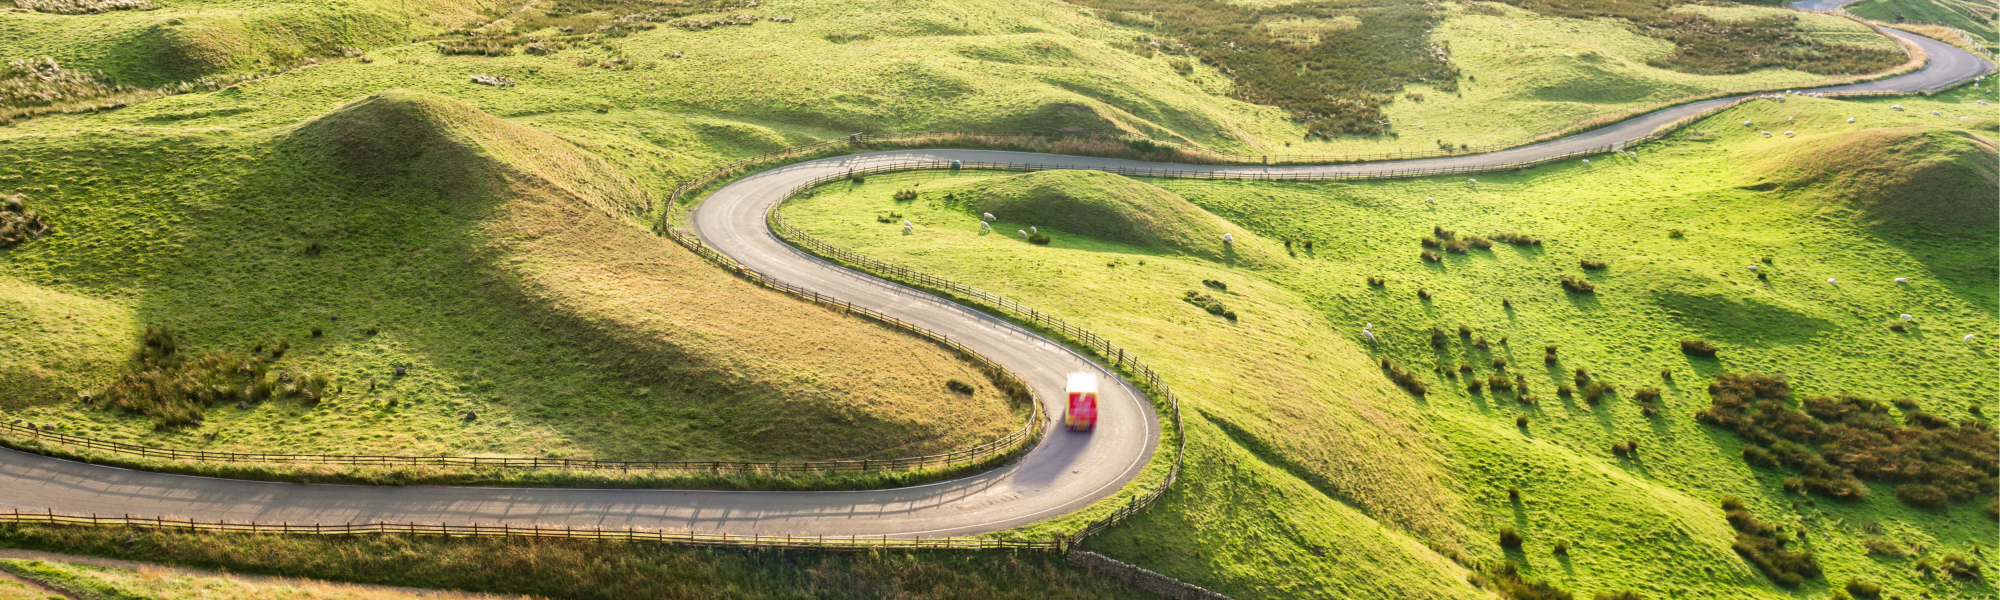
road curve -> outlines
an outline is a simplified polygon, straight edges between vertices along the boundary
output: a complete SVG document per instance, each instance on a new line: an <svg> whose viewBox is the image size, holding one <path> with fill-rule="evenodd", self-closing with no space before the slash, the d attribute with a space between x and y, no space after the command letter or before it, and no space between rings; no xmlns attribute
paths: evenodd
<svg viewBox="0 0 2000 600"><path fill-rule="evenodd" d="M966 478L893 490L830 492L782 492L309 485L229 480L151 473L79 463L0 450L0 509L49 510L68 514L133 515L294 524L385 522L544 525L604 528L630 527L735 534L793 534L933 537L996 531L1071 512L1116 492L1138 475L1159 442L1159 418L1134 388L1124 385L1107 387L1099 429L1075 435L1054 424L1043 442L1014 464ZM764 275L886 313L942 333L1022 375L1055 413L1065 373L1098 367L1062 346L993 317L932 296L825 263L778 241L765 226L764 211L791 189L814 178L874 164L912 159L1015 162L1085 169L1154 168L1233 175L1357 175L1426 168L1479 168L1552 157L1643 137L1663 125L1732 100L1725 98L1674 107L1566 138L1487 154L1384 163L1288 166L1165 165L1124 160L977 150L909 150L827 158L785 166L745 177L717 191L694 212L693 225L705 242ZM1950 45L1903 32L1890 33L1923 46L1932 60L1922 70L1891 79L1813 91L1929 91L1988 72L1990 64Z"/></svg>

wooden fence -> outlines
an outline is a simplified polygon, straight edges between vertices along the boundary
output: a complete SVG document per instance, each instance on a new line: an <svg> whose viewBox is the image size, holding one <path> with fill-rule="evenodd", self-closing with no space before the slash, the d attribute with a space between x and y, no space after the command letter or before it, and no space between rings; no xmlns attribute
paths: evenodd
<svg viewBox="0 0 2000 600"><path fill-rule="evenodd" d="M772 549L809 549L862 550L885 549L922 550L1061 550L1061 541L1025 541L955 537L828 536L778 535L742 535L629 528L580 528L563 525L470 524L460 525L378 522L329 524L255 523L150 517L79 515L12 510L0 513L0 523L79 526L107 526L169 531L336 536L381 535L417 535L467 538L550 538L637 542L655 542L699 546L754 547Z"/></svg>

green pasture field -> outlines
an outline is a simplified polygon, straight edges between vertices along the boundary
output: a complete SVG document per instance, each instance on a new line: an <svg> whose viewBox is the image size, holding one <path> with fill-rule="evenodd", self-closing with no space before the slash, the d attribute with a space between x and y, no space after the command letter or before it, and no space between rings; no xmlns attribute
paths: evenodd
<svg viewBox="0 0 2000 600"><path fill-rule="evenodd" d="M1187 404L1191 474L1160 506L1092 543L1106 552L1239 597L1440 597L1467 594L1461 569L1427 547L1461 550L1473 562L1506 558L1580 596L1631 589L1651 598L1822 597L1851 577L1877 583L1900 598L1991 595L1989 584L1919 576L1912 561L1863 555L1862 541L1880 536L1933 558L1949 551L1993 564L1994 521L1980 513L1990 496L1937 513L1902 505L1883 484L1864 502L1844 503L1781 491L1785 471L1748 467L1732 434L1695 423L1710 377L1719 372L1783 373L1802 397L1854 393L1881 400L1906 396L1940 417L1991 421L1970 405L1996 397L1996 246L1991 203L1994 120L1971 101L1993 96L1966 88L1930 99L1759 101L1725 112L1630 157L1602 156L1510 174L1360 183L1291 183L1129 179L1097 174L921 173L829 185L784 209L789 221L839 246L1007 295L1105 335L1160 368ZM1123 228L1104 219L1119 197L1173 204L1176 195L1226 220L1244 256L1277 249L1290 237L1297 253L1268 266L1203 256L1221 250L1220 238L1198 248L1103 241ZM1735 555L1717 500L1744 497L1758 518L1803 529L1827 574L1794 593L1777 587ZM1772 184L1850 136L1911 135L1876 156L1884 169L1935 168L1913 185L1908 174L1857 178L1833 197L1813 185ZM1538 249L1505 245L1425 263L1417 241L1435 227L1488 237L1512 231L1544 238ZM1461 379L1431 371L1470 363L1483 379L1496 357L1510 359L1502 374L1526 376L1540 402L1522 406L1510 395L1466 392ZM1037 189L1078 207L1070 214L1038 212L1031 223L1000 212L993 233L980 233L977 213ZM1433 521L1412 518L1390 485L1371 489L1369 478L1409 485L1435 476ZM1554 392L1580 367L1619 390L1596 408ZM1384 357L1418 374L1432 392L1419 398L1397 389L1372 362ZM1409 430L1407 440L1332 440L1359 427L1316 420L1361 415L1369 432ZM1683 356L1676 343L1694 337L1722 346L1717 361ZM1189 292L1209 295L1239 314L1233 323L1181 298ZM1197 228L1166 205L1149 211L1163 230ZM1633 390L1662 389L1662 413L1643 416ZM1556 284L1563 275L1596 281L1595 295L1573 296ZM1504 552L1492 541L1503 526L1523 533L1524 550ZM1053 239L1041 247L1015 233L1031 224ZM1871 194L1921 206L1848 204ZM1622 459L1608 448L1629 438L1644 450ZM1444 350L1429 345L1432 326L1452 331ZM1888 329L1903 312L1917 319L1905 333ZM1545 344L1558 347L1558 364L1542 365ZM1578 267L1585 258L1610 263L1600 272ZM919 199L898 203L891 194L916 189ZM1761 265L1769 280L1760 283L1745 266Z"/></svg>
<svg viewBox="0 0 2000 600"><path fill-rule="evenodd" d="M31 582L42 589L59 592L69 596L42 593L15 582L0 580L0 600L45 600L74 597L158 600L203 599L226 600L261 598L283 598L305 600L404 600L426 596L412 591L354 586L306 580L250 580L210 574L195 574L156 568L137 569L29 559L0 559L0 572Z"/></svg>
<svg viewBox="0 0 2000 600"><path fill-rule="evenodd" d="M2000 23L1996 23L2000 10L1989 3L1967 0L1862 0L1842 7L1853 14L1885 22L1895 22L1899 13L1906 20L1939 22L1953 26L1981 39L1989 50L2000 45Z"/></svg>
<svg viewBox="0 0 2000 600"><path fill-rule="evenodd" d="M937 552L801 552L690 548L658 544L519 539L471 539L392 536L337 538L129 531L113 529L0 526L0 547L46 550L239 573L395 586L575 599L675 598L865 598L1134 599L1146 596L1125 584L1067 566L1062 557L1051 553L992 554ZM44 571L72 572L108 586L132 585L124 572L45 566ZM162 598L222 598L230 596L162 594Z"/></svg>
<svg viewBox="0 0 2000 600"><path fill-rule="evenodd" d="M444 93L506 118L617 146L612 155L653 149L696 164L653 172L667 178L689 177L700 167L789 145L862 131L1004 131L1107 127L1244 154L1364 154L1435 149L1439 142L1476 145L1514 142L1590 117L1715 89L1806 85L1820 76L1777 68L1723 76L1690 75L1644 65L1671 51L1670 44L1634 33L1619 23L1543 16L1487 2L1479 12L1453 5L1433 36L1468 79L1460 82L1464 98L1414 85L1385 109L1399 135L1310 141L1285 111L1229 99L1228 77L1196 61L1182 74L1166 53L1143 58L1120 49L1134 31L1096 18L1090 10L972 0L902 5L882 0L835 3L778 0L741 12L796 20L694 31L668 26L542 56L444 56L433 41L403 46L377 37L331 38L312 47L343 45L368 50L368 59L327 57L283 76L218 92L180 95L109 112L43 117L12 127L19 133L110 127L263 129L295 123L389 86ZM162 3L171 8L74 17L0 11L0 40L0 59L53 56L74 68L105 71L134 84L161 84L138 73L166 72L141 42L170 12L200 8L209 16L235 4ZM386 0L351 0L355 11L431 32L460 22L467 11L452 1L419 2L415 21ZM202 73L247 71L281 63L263 59L200 68ZM512 77L520 86L498 89L468 83L474 73ZM633 60L632 70L606 69L598 64L619 57ZM211 31L189 25L191 36Z"/></svg>

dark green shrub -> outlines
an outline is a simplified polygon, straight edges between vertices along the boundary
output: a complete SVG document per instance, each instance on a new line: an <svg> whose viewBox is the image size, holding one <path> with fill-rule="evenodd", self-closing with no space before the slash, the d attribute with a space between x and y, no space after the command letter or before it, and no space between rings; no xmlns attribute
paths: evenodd
<svg viewBox="0 0 2000 600"><path fill-rule="evenodd" d="M1486 383L1489 388L1496 392L1508 391L1512 389L1513 383L1506 378L1497 374L1487 376Z"/></svg>
<svg viewBox="0 0 2000 600"><path fill-rule="evenodd" d="M1517 502L1520 500L1520 491L1515 487L1511 486L1507 488L1507 494L1510 501ZM1521 418L1525 420L1525 417Z"/></svg>
<svg viewBox="0 0 2000 600"><path fill-rule="evenodd" d="M1581 260L1581 268L1588 270L1601 270L1608 266L1607 262L1599 260L1587 259Z"/></svg>
<svg viewBox="0 0 2000 600"><path fill-rule="evenodd" d="M1380 276L1371 276L1367 278L1367 284L1372 287L1383 287L1386 283L1386 279Z"/></svg>
<svg viewBox="0 0 2000 600"><path fill-rule="evenodd" d="M1434 327L1431 331L1430 338L1430 343L1433 347L1442 348L1448 344L1448 335L1443 329Z"/></svg>
<svg viewBox="0 0 2000 600"><path fill-rule="evenodd" d="M1184 293L1183 300L1202 309L1212 315L1223 317L1231 321L1237 321L1237 315L1234 311L1229 309L1215 298L1206 294L1194 291L1188 291Z"/></svg>
<svg viewBox="0 0 2000 600"><path fill-rule="evenodd" d="M1526 428L1530 419L1525 415L1518 415L1515 421L1517 428Z"/></svg>
<svg viewBox="0 0 2000 600"><path fill-rule="evenodd" d="M1661 396L1661 392L1656 388L1641 388L1633 392L1633 400L1644 403L1657 401Z"/></svg>
<svg viewBox="0 0 2000 600"><path fill-rule="evenodd" d="M1415 395L1422 396L1428 393L1427 387L1416 374L1405 370L1391 360L1385 358L1380 361L1381 368L1398 386Z"/></svg>
<svg viewBox="0 0 2000 600"><path fill-rule="evenodd" d="M1031 235L1028 239L1031 243L1039 245L1048 245L1051 241L1050 237L1044 234L1035 233Z"/></svg>
<svg viewBox="0 0 2000 600"><path fill-rule="evenodd" d="M1554 545L1552 549L1552 554L1559 556L1567 556L1569 553L1569 544L1565 541L1559 540Z"/></svg>
<svg viewBox="0 0 2000 600"><path fill-rule="evenodd" d="M1680 347L1683 352L1691 356L1708 357L1713 358L1719 350L1719 348L1704 340L1681 340Z"/></svg>
<svg viewBox="0 0 2000 600"><path fill-rule="evenodd" d="M1587 294L1594 293L1595 285L1584 279L1568 277L1563 277L1560 282L1562 287L1569 292L1580 294Z"/></svg>
<svg viewBox="0 0 2000 600"><path fill-rule="evenodd" d="M1681 239L1685 237L1685 235L1683 231L1679 229L1670 229L1668 233L1668 237L1676 239Z"/></svg>
<svg viewBox="0 0 2000 600"><path fill-rule="evenodd" d="M848 180L854 184L862 184L866 182L866 177L863 173L857 172L850 172L848 175Z"/></svg>
<svg viewBox="0 0 2000 600"><path fill-rule="evenodd" d="M894 192L892 196L893 200L900 202L913 201L919 197L919 193L913 189L905 189Z"/></svg>
<svg viewBox="0 0 2000 600"><path fill-rule="evenodd" d="M1201 282L1206 286L1221 291L1227 291L1228 287L1227 284L1218 280L1205 279Z"/></svg>
<svg viewBox="0 0 2000 600"><path fill-rule="evenodd" d="M1420 288L1417 292L1418 297L1422 300L1430 300L1432 296L1426 289Z"/></svg>
<svg viewBox="0 0 2000 600"><path fill-rule="evenodd" d="M1609 387L1599 382L1592 381L1585 386L1584 391L1585 402L1590 405L1596 405L1611 391Z"/></svg>
<svg viewBox="0 0 2000 600"><path fill-rule="evenodd" d="M1467 383L1467 390L1472 393L1476 394L1481 392L1484 384L1482 380L1474 378L1468 378Z"/></svg>
<svg viewBox="0 0 2000 600"><path fill-rule="evenodd" d="M1776 528L1758 521L1747 512L1740 501L1733 497L1726 497L1722 503L1727 520L1738 533L1732 549L1777 584L1789 588L1796 588L1806 579L1819 577L1821 572L1813 555L1804 551L1794 552L1785 548L1790 541Z"/></svg>
<svg viewBox="0 0 2000 600"><path fill-rule="evenodd" d="M1890 558L1903 558L1906 554L1903 548L1893 540L1880 537L1870 537L1863 540L1862 544L1865 550L1865 554L1871 556L1880 556Z"/></svg>
<svg viewBox="0 0 2000 600"><path fill-rule="evenodd" d="M1494 236L1493 239L1502 242L1517 246L1537 246L1542 243L1542 239L1527 235L1516 233L1501 233Z"/></svg>
<svg viewBox="0 0 2000 600"><path fill-rule="evenodd" d="M1503 528L1500 532L1498 537L1500 546L1505 549L1512 550L1520 550L1524 542L1523 538L1518 532L1511 528Z"/></svg>
<svg viewBox="0 0 2000 600"><path fill-rule="evenodd" d="M1445 240L1451 240L1456 239L1455 231L1445 230L1441 227L1434 227L1433 233L1438 239Z"/></svg>
<svg viewBox="0 0 2000 600"><path fill-rule="evenodd" d="M1881 594L1881 589L1879 585L1855 579L1849 579L1843 587L1846 592L1856 598L1873 599L1880 598Z"/></svg>
<svg viewBox="0 0 2000 600"><path fill-rule="evenodd" d="M313 326L309 332L311 337L316 337L314 338L322 337L323 331L321 327Z"/></svg>
<svg viewBox="0 0 2000 600"><path fill-rule="evenodd" d="M954 378L947 381L945 385L950 391L965 395L970 395L974 393L974 387L966 382Z"/></svg>
<svg viewBox="0 0 2000 600"><path fill-rule="evenodd" d="M1472 331L1467 325L1461 324L1457 330L1459 336L1463 339L1471 339Z"/></svg>
<svg viewBox="0 0 2000 600"><path fill-rule="evenodd" d="M1945 554L1937 563L1938 569L1950 577L1957 579L1979 580L1983 578L1984 565L1976 560L1970 560L1958 554Z"/></svg>
<svg viewBox="0 0 2000 600"><path fill-rule="evenodd" d="M1436 263L1442 260L1441 256L1429 250L1424 250L1419 254L1424 261Z"/></svg>
<svg viewBox="0 0 2000 600"><path fill-rule="evenodd" d="M1557 387L1558 396L1569 397L1574 394L1574 388L1567 384L1562 384Z"/></svg>
<svg viewBox="0 0 2000 600"><path fill-rule="evenodd" d="M1950 503L1949 497L1937 487L1924 484L1905 484L1896 487L1895 493L1898 500L1906 504L1917 507L1934 510L1941 510L1949 507Z"/></svg>
<svg viewBox="0 0 2000 600"><path fill-rule="evenodd" d="M1487 350L1491 347L1491 343L1486 340L1483 337L1478 339L1473 343L1473 347L1479 350L1483 351Z"/></svg>
<svg viewBox="0 0 2000 600"><path fill-rule="evenodd" d="M1491 363L1495 370L1502 370L1506 368L1507 362L1506 357L1493 357Z"/></svg>
<svg viewBox="0 0 2000 600"><path fill-rule="evenodd" d="M1428 237L1420 238L1420 245L1425 248L1430 249L1443 249L1443 242L1439 240Z"/></svg>

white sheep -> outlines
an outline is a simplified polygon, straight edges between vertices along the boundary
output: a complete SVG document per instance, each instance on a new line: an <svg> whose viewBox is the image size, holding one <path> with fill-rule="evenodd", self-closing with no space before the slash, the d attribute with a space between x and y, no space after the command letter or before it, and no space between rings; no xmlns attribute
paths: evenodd
<svg viewBox="0 0 2000 600"><path fill-rule="evenodd" d="M989 223L981 220L980 225L983 231L990 232L992 229Z"/></svg>
<svg viewBox="0 0 2000 600"><path fill-rule="evenodd" d="M1789 116L1788 115L1787 121L1788 123L1793 122L1794 118L1795 117Z"/></svg>
<svg viewBox="0 0 2000 600"><path fill-rule="evenodd" d="M1743 122L1743 126L1747 127L1752 125L1752 121L1751 120L1747 120Z"/></svg>
<svg viewBox="0 0 2000 600"><path fill-rule="evenodd" d="M1907 322L1914 321L1914 317L1910 314L1905 313L1900 315L1900 320Z"/></svg>
<svg viewBox="0 0 2000 600"><path fill-rule="evenodd" d="M1755 265L1748 265L1747 269L1752 272L1757 272L1759 269L1759 267Z"/></svg>
<svg viewBox="0 0 2000 600"><path fill-rule="evenodd" d="M1893 281L1897 284L1908 284L1910 278L1904 277L1896 277Z"/></svg>
<svg viewBox="0 0 2000 600"><path fill-rule="evenodd" d="M1942 116L1940 112L1936 110L1934 110L1930 113L1934 116Z"/></svg>
<svg viewBox="0 0 2000 600"><path fill-rule="evenodd" d="M913 225L906 224L903 228L903 233L907 235L913 231Z"/></svg>
<svg viewBox="0 0 2000 600"><path fill-rule="evenodd" d="M1890 107L1892 110L1901 111L1906 110L1899 104L1895 104Z"/></svg>
<svg viewBox="0 0 2000 600"><path fill-rule="evenodd" d="M1032 225L1029 229L1030 232L1034 234L1039 234L1039 232L1037 228L1033 226Z"/></svg>
<svg viewBox="0 0 2000 600"><path fill-rule="evenodd" d="M1855 118L1849 117L1846 122L1849 123L1853 123L1855 122Z"/></svg>
<svg viewBox="0 0 2000 600"><path fill-rule="evenodd" d="M1434 197L1427 197L1426 200L1427 203L1435 203L1435 201Z"/></svg>
<svg viewBox="0 0 2000 600"><path fill-rule="evenodd" d="M983 221L993 221L997 220L995 216L992 213L988 212L983 214Z"/></svg>
<svg viewBox="0 0 2000 600"><path fill-rule="evenodd" d="M1233 234L1225 233L1222 239L1225 244L1233 244Z"/></svg>
<svg viewBox="0 0 2000 600"><path fill-rule="evenodd" d="M1469 178L1468 180L1468 184L1471 184L1476 185L1477 181L1476 178Z"/></svg>
<svg viewBox="0 0 2000 600"><path fill-rule="evenodd" d="M1029 236L1028 232L1024 230L1017 230L1017 232L1020 236L1025 238Z"/></svg>
<svg viewBox="0 0 2000 600"><path fill-rule="evenodd" d="M906 219L902 221L902 223L905 227L906 228L912 227L912 223L908 220Z"/></svg>
<svg viewBox="0 0 2000 600"><path fill-rule="evenodd" d="M1582 163L1586 166L1590 165L1590 163L1589 159L1582 159Z"/></svg>
<svg viewBox="0 0 2000 600"><path fill-rule="evenodd" d="M1762 136L1768 137L1772 135L1772 133L1766 130L1767 131L1761 131Z"/></svg>
<svg viewBox="0 0 2000 600"><path fill-rule="evenodd" d="M1787 136L1791 136L1795 135L1795 131L1785 131L1783 135Z"/></svg>
<svg viewBox="0 0 2000 600"><path fill-rule="evenodd" d="M1960 341L1965 342L1971 342L1976 338L1975 334L1968 334Z"/></svg>
<svg viewBox="0 0 2000 600"><path fill-rule="evenodd" d="M1376 341L1376 337L1372 332L1372 323L1368 323L1364 328L1363 333L1371 342Z"/></svg>
<svg viewBox="0 0 2000 600"><path fill-rule="evenodd" d="M1830 285L1834 285L1837 286L1838 284L1835 278L1831 278L1827 279L1827 281Z"/></svg>
<svg viewBox="0 0 2000 600"><path fill-rule="evenodd" d="M1982 100L1978 100L1977 103L1982 106L1987 106L1989 102Z"/></svg>

